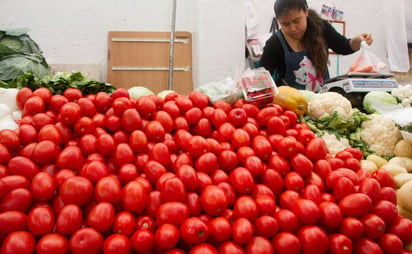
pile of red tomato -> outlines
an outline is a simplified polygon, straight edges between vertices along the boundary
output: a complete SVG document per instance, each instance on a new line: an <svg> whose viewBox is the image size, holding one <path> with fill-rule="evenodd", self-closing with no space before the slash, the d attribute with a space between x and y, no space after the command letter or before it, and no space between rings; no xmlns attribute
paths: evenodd
<svg viewBox="0 0 412 254"><path fill-rule="evenodd" d="M379 169L372 173L360 167L361 151L349 147L332 158L323 142L294 113L275 104L261 108L242 99L232 105L222 100L212 104L207 96L195 91L186 96L171 92L164 99L154 95L131 98L125 89L120 88L110 95L104 92L83 96L79 90L72 88L66 90L63 95L53 95L45 87L34 90L22 87L17 96L17 103L23 111L18 130L0 130L0 237L1 253L203 253L390 253L411 253L405 248L412 240L412 222L398 214L393 179L385 170Z"/></svg>

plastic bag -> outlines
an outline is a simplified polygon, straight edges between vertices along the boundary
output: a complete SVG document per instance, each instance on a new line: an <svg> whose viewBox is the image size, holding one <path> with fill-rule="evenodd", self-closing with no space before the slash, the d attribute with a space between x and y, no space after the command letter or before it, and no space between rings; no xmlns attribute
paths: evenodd
<svg viewBox="0 0 412 254"><path fill-rule="evenodd" d="M227 102L231 104L235 101L240 98L243 98L242 90L238 87L236 86L236 82L231 78L226 78L226 79L214 82L211 82L201 86L195 89L196 90L208 96L209 96L211 102L214 103L217 101L222 100Z"/></svg>
<svg viewBox="0 0 412 254"><path fill-rule="evenodd" d="M352 64L349 70L349 72L365 73L378 73L382 71L387 67L385 63L378 58L375 54L370 51L369 47L366 43L365 41L362 41L358 56Z"/></svg>

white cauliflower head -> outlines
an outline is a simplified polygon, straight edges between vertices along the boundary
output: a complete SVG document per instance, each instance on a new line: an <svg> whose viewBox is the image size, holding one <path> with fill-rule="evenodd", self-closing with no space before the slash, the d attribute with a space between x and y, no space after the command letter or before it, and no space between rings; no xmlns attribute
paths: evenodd
<svg viewBox="0 0 412 254"><path fill-rule="evenodd" d="M394 154L394 149L396 144L401 138L401 134L400 129L396 126L394 121L382 115L378 114L370 115L371 119L367 120L362 123L361 132L361 138L369 145L369 149L373 151L380 156L387 156L392 157Z"/></svg>
<svg viewBox="0 0 412 254"><path fill-rule="evenodd" d="M350 101L342 95L336 92L327 92L325 93L319 93L312 96L312 98L308 104L308 113L312 118L319 119L323 117L327 117L337 111L342 119L347 119L351 117L353 112L352 105Z"/></svg>
<svg viewBox="0 0 412 254"><path fill-rule="evenodd" d="M327 147L331 155L334 156L339 152L345 149L346 148L350 147L349 140L346 138L338 138L336 135L325 132L323 136L321 138L324 140Z"/></svg>

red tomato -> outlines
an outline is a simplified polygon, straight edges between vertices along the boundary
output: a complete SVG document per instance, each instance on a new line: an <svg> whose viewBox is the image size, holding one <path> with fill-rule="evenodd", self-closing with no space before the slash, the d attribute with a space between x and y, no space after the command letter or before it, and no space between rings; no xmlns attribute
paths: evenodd
<svg viewBox="0 0 412 254"><path fill-rule="evenodd" d="M136 224L134 216L131 212L127 211L121 211L116 214L114 218L113 223L112 231L115 233L123 234L127 236L131 236L134 231L135 233L135 224Z"/></svg>
<svg viewBox="0 0 412 254"><path fill-rule="evenodd" d="M358 219L353 217L347 217L343 219L341 224L339 228L339 232L347 236L353 240L357 240L358 239L363 235L364 229L363 223Z"/></svg>
<svg viewBox="0 0 412 254"><path fill-rule="evenodd" d="M385 224L388 225L392 224L394 222L398 215L398 211L396 205L391 202L387 200L378 200L378 201L374 203L371 211L372 213L378 215L383 221L384 219Z"/></svg>
<svg viewBox="0 0 412 254"><path fill-rule="evenodd" d="M70 101L76 101L83 97L83 95L81 91L77 88L67 88L63 93L64 96Z"/></svg>
<svg viewBox="0 0 412 254"><path fill-rule="evenodd" d="M240 244L245 244L252 240L254 233L254 229L253 225L248 219L244 218L238 218L233 222L232 227L232 237L234 241Z"/></svg>
<svg viewBox="0 0 412 254"><path fill-rule="evenodd" d="M190 92L188 96L191 101L192 101L193 105L194 106L199 108L202 109L209 105L210 103L210 98L207 96L198 91L193 90L193 91Z"/></svg>
<svg viewBox="0 0 412 254"><path fill-rule="evenodd" d="M114 219L115 213L115 212L114 208L112 204L107 202L98 202L92 209L88 215L87 220L87 225L96 229L102 233L106 232L107 231L112 228L112 224Z"/></svg>
<svg viewBox="0 0 412 254"><path fill-rule="evenodd" d="M94 229L89 227L85 227L77 230L70 236L69 245L69 246L71 253L98 253L102 250L104 241L104 239L101 233Z"/></svg>
<svg viewBox="0 0 412 254"><path fill-rule="evenodd" d="M276 234L278 232L279 228L277 220L273 216L267 215L261 215L255 220L253 224L254 226L255 235L260 236L267 237L265 238L270 238Z"/></svg>
<svg viewBox="0 0 412 254"><path fill-rule="evenodd" d="M299 192L301 192L303 189L305 185L305 183L303 177L298 173L294 171L293 171L286 173L286 174L284 178L284 186L286 190L293 190Z"/></svg>
<svg viewBox="0 0 412 254"><path fill-rule="evenodd" d="M234 208L233 209L234 213L234 217L235 219L240 218L245 218L251 220L249 221L254 221L258 216L258 208L256 203L252 197L247 195L244 195L237 198L234 204Z"/></svg>
<svg viewBox="0 0 412 254"><path fill-rule="evenodd" d="M171 249L175 247L177 244L180 238L180 233L178 227L172 224L167 223L160 225L157 229L155 233L155 245L165 250Z"/></svg>
<svg viewBox="0 0 412 254"><path fill-rule="evenodd" d="M253 176L250 172L250 171L243 167L237 167L231 171L229 175L230 179L230 182L238 194L247 194L252 192L255 184Z"/></svg>
<svg viewBox="0 0 412 254"><path fill-rule="evenodd" d="M236 243L230 240L223 242L219 247L218 249L219 253L224 254L245 254L245 251L242 245Z"/></svg>
<svg viewBox="0 0 412 254"><path fill-rule="evenodd" d="M341 177L337 179L336 179L333 185L333 196L336 201L339 201L348 195L356 192L355 186L354 184L349 178L345 177Z"/></svg>
<svg viewBox="0 0 412 254"><path fill-rule="evenodd" d="M311 160L315 162L316 161L321 159L325 159L327 154L329 153L326 145L323 139L319 137L316 137L312 139L306 144L305 153L305 155Z"/></svg>
<svg viewBox="0 0 412 254"><path fill-rule="evenodd" d="M342 199L339 203L339 207L340 207L344 216L358 217L359 218L367 214L370 210L372 206L372 201L368 195L361 193L354 193L348 195Z"/></svg>
<svg viewBox="0 0 412 254"><path fill-rule="evenodd" d="M26 231L16 231L7 235L4 239L2 244L1 251L2 254L23 253L32 253L35 251L35 247L36 241L34 236L30 233Z"/></svg>
<svg viewBox="0 0 412 254"><path fill-rule="evenodd" d="M323 201L319 206L320 215L320 219L321 225L323 225L329 228L336 228L341 225L342 219L343 221L343 216L341 211L339 207L336 203L329 201Z"/></svg>
<svg viewBox="0 0 412 254"><path fill-rule="evenodd" d="M267 194L263 194L256 197L255 198L255 202L258 210L258 214L259 216L266 215L274 215L275 212L277 208L275 197ZM261 186L265 186L263 185L258 185Z"/></svg>
<svg viewBox="0 0 412 254"><path fill-rule="evenodd" d="M212 220L208 222L207 226L209 230L209 237L218 242L223 242L229 239L231 235L232 231L231 225L228 219L225 218L221 216L219 216L212 219Z"/></svg>
<svg viewBox="0 0 412 254"><path fill-rule="evenodd" d="M111 175L109 176L105 176L99 179L96 184L94 190L94 195L97 201L100 202L108 202L112 204L117 204L120 202L121 198L121 186L119 181L115 176Z"/></svg>
<svg viewBox="0 0 412 254"><path fill-rule="evenodd" d="M140 212L144 210L146 206L147 199L147 195L146 191L144 187L140 182L136 181L131 181L123 187L122 192L122 200L121 200L123 208L130 211L135 212Z"/></svg>
<svg viewBox="0 0 412 254"><path fill-rule="evenodd" d="M267 168L263 173L262 178L262 183L271 189L271 191L275 194L280 194L283 189L284 183L284 181L281 174L277 171L271 168Z"/></svg>
<svg viewBox="0 0 412 254"><path fill-rule="evenodd" d="M61 106L59 114L60 123L61 121L63 124L72 125L80 118L81 114L81 109L79 105L77 103L73 102L69 102Z"/></svg>
<svg viewBox="0 0 412 254"><path fill-rule="evenodd" d="M378 243L371 239L367 238L361 238L355 242L353 247L354 253L363 254L375 253L378 254L383 254L383 252L381 248L378 244Z"/></svg>
<svg viewBox="0 0 412 254"><path fill-rule="evenodd" d="M320 218L320 210L316 203L311 200L301 198L303 199L298 199L294 204L292 208L292 210L297 216L301 222L305 225L316 224Z"/></svg>
<svg viewBox="0 0 412 254"><path fill-rule="evenodd" d="M197 217L191 217L186 219L182 222L182 223L180 227L180 235L182 240L186 243L192 245L196 245L205 242L209 235L209 229L207 225L202 220Z"/></svg>
<svg viewBox="0 0 412 254"><path fill-rule="evenodd" d="M380 194L380 186L379 182L376 179L372 178L365 178L360 181L359 186L358 192L361 193L363 193L369 196L374 204L378 199Z"/></svg>
<svg viewBox="0 0 412 254"><path fill-rule="evenodd" d="M224 210L228 207L228 201L222 189L215 185L209 185L205 187L201 193L200 197L201 205L202 209L208 214L213 216L217 216L222 214Z"/></svg>
<svg viewBox="0 0 412 254"><path fill-rule="evenodd" d="M218 158L219 164L221 169L227 172L228 172L236 168L239 164L239 160L235 152L231 150L224 150L224 148L218 156Z"/></svg>
<svg viewBox="0 0 412 254"><path fill-rule="evenodd" d="M86 116L81 116L79 119L78 118L74 124L74 129L76 134L81 137L82 136L87 134L91 134L93 133L95 128L93 120L90 117Z"/></svg>
<svg viewBox="0 0 412 254"><path fill-rule="evenodd" d="M260 157L252 155L245 159L244 167L248 169L251 173L253 177L257 179L262 176L262 175L264 172L266 167Z"/></svg>
<svg viewBox="0 0 412 254"><path fill-rule="evenodd" d="M381 187L390 187L395 188L396 185L394 180L393 178L387 170L380 168L378 169L372 173L372 177L376 179L379 183Z"/></svg>
<svg viewBox="0 0 412 254"><path fill-rule="evenodd" d="M279 202L280 207L292 210L293 206L296 202L298 200L302 197L301 196L298 191L292 190L285 190L280 194L278 202Z"/></svg>
<svg viewBox="0 0 412 254"><path fill-rule="evenodd" d="M252 142L252 146L253 150L259 158L263 160L267 160L270 156L272 153L272 147L270 141L265 137L261 135L256 135L258 136L253 137Z"/></svg>
<svg viewBox="0 0 412 254"><path fill-rule="evenodd" d="M69 249L69 240L64 236L60 234L56 233L50 233L43 236L37 241L36 246L36 253L42 254L63 253L68 253Z"/></svg>
<svg viewBox="0 0 412 254"><path fill-rule="evenodd" d="M334 184L336 180L342 177L346 177L350 179L353 183L355 186L359 184L359 176L353 171L347 168L339 168L335 170L334 170L328 174L327 173L326 180L326 184L329 188L333 188Z"/></svg>
<svg viewBox="0 0 412 254"><path fill-rule="evenodd" d="M288 136L281 138L277 144L276 145L276 150L279 154L281 156L287 158L289 158L296 154L298 152L297 145L297 139L292 136Z"/></svg>
<svg viewBox="0 0 412 254"><path fill-rule="evenodd" d="M49 140L43 140L36 144L31 155L31 159L39 165L43 165L54 162L58 154L59 150L58 146L53 142Z"/></svg>
<svg viewBox="0 0 412 254"><path fill-rule="evenodd" d="M236 127L239 128L245 125L247 121L248 116L245 110L241 108L234 108L230 110L227 116L227 121L232 124Z"/></svg>
<svg viewBox="0 0 412 254"><path fill-rule="evenodd" d="M285 254L296 254L300 253L301 247L299 238L296 235L289 232L281 232L277 234L276 234L274 238L272 240L273 247L274 249L274 253Z"/></svg>
<svg viewBox="0 0 412 254"><path fill-rule="evenodd" d="M38 166L29 158L21 156L14 156L8 161L8 165L7 165L9 173L16 175L21 175L31 180L38 172L39 170Z"/></svg>
<svg viewBox="0 0 412 254"><path fill-rule="evenodd" d="M123 113L121 117L121 125L126 131L131 132L140 129L142 126L142 120L140 115L138 111L134 108L127 108Z"/></svg>
<svg viewBox="0 0 412 254"><path fill-rule="evenodd" d="M33 92L30 88L26 87L23 87L19 89L16 95L16 103L19 109L22 110L28 98L32 96Z"/></svg>
<svg viewBox="0 0 412 254"><path fill-rule="evenodd" d="M58 128L57 129L56 125L50 124L45 124L39 131L37 137L37 141L39 142L45 140L49 140L53 142L57 145L59 145L62 141L62 135Z"/></svg>
<svg viewBox="0 0 412 254"><path fill-rule="evenodd" d="M5 234L5 235L14 231L26 230L27 228L27 216L25 213L18 211L6 211L1 213L0 214L0 234Z"/></svg>
<svg viewBox="0 0 412 254"><path fill-rule="evenodd" d="M60 187L59 193L62 199L65 204L76 204L80 206L84 206L84 205L88 204L93 194L93 187L92 182L88 179L84 177L80 176L74 176L65 180Z"/></svg>
<svg viewBox="0 0 412 254"><path fill-rule="evenodd" d="M56 232L66 235L70 235L78 229L80 228L83 222L83 217L81 208L77 205L73 204L69 204L64 206L63 206L56 218Z"/></svg>
<svg viewBox="0 0 412 254"><path fill-rule="evenodd" d="M84 158L82 152L79 147L75 146L67 146L57 155L56 162L57 166L61 169L71 169L75 171L79 170L83 165L84 161Z"/></svg>
<svg viewBox="0 0 412 254"><path fill-rule="evenodd" d="M352 154L353 157L358 160L362 160L363 158L363 154L361 150L357 148L349 147L347 148L345 148L344 151L346 151Z"/></svg>
<svg viewBox="0 0 412 254"><path fill-rule="evenodd" d="M412 240L412 236L410 233L412 229L412 220L409 219L401 216L397 216L395 221L392 224L388 225L388 227L386 232L388 233L392 233L396 235L401 239L404 244L409 244Z"/></svg>
<svg viewBox="0 0 412 254"><path fill-rule="evenodd" d="M31 205L32 201L32 194L28 189L24 188L17 188L8 192L3 198L0 203L0 211L2 212L14 210L22 212L27 212L29 209Z"/></svg>
<svg viewBox="0 0 412 254"><path fill-rule="evenodd" d="M155 237L153 233L151 231L143 229L137 229L130 238L130 241L132 249L138 253L145 253L149 252L153 249L155 242Z"/></svg>
<svg viewBox="0 0 412 254"><path fill-rule="evenodd" d="M44 202L50 200L55 194L56 186L53 178L49 173L43 172L39 172L33 177L30 188L31 191L34 199L39 202Z"/></svg>
<svg viewBox="0 0 412 254"><path fill-rule="evenodd" d="M130 241L128 237L122 234L111 234L104 240L103 247L103 252L108 254L112 253L115 254L120 253L125 254L130 253L132 249Z"/></svg>
<svg viewBox="0 0 412 254"><path fill-rule="evenodd" d="M31 209L28 215L28 221L27 219L28 229L33 235L38 236L47 234L52 232L55 222L55 218L52 210L50 207L42 206L38 206L40 207L35 207Z"/></svg>
<svg viewBox="0 0 412 254"><path fill-rule="evenodd" d="M386 253L390 254L401 253L401 252L403 245L403 244L400 238L394 234L388 233L386 233L382 235L377 241L383 252Z"/></svg>
<svg viewBox="0 0 412 254"><path fill-rule="evenodd" d="M253 254L270 254L274 253L274 249L272 244L271 243L267 238L260 236L254 236L251 241L247 243L246 248L246 253Z"/></svg>
<svg viewBox="0 0 412 254"><path fill-rule="evenodd" d="M290 160L293 170L298 173L303 177L305 177L309 176L313 169L313 163L304 155L300 153L298 153L293 156L292 156Z"/></svg>
<svg viewBox="0 0 412 254"><path fill-rule="evenodd" d="M308 225L300 228L299 229L297 233L301 243L302 253L326 253L328 248L328 237L326 233L321 227L314 225Z"/></svg>
<svg viewBox="0 0 412 254"><path fill-rule="evenodd" d="M236 192L235 190L231 184L227 182L220 182L222 183L218 183L217 186L222 189L227 199L228 203L228 207L233 205L236 199Z"/></svg>
<svg viewBox="0 0 412 254"><path fill-rule="evenodd" d="M164 202L173 202L171 201L183 202L186 198L186 191L184 183L178 177L174 176L165 180L161 188L161 197Z"/></svg>
<svg viewBox="0 0 412 254"><path fill-rule="evenodd" d="M353 244L351 239L347 236L343 234L339 233L336 233L329 235L328 248L328 253L333 254L351 254L353 249Z"/></svg>
<svg viewBox="0 0 412 254"><path fill-rule="evenodd" d="M164 140L165 136L165 130L161 123L160 122L156 120L152 120L145 126L144 131L147 137L148 141L153 142L161 142Z"/></svg>
<svg viewBox="0 0 412 254"><path fill-rule="evenodd" d="M156 222L158 226L165 224L172 224L176 226L180 226L181 224L185 219L189 217L189 210L188 206L180 202L165 202L167 203L162 203L157 210L156 218Z"/></svg>
<svg viewBox="0 0 412 254"><path fill-rule="evenodd" d="M25 102L22 111L22 116L30 115L32 116L38 113L41 113L45 111L45 104L41 97L39 96L30 96Z"/></svg>

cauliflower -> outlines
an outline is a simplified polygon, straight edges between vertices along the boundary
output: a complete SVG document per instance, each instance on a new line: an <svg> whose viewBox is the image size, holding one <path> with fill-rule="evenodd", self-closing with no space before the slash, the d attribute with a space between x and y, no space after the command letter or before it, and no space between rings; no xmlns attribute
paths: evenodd
<svg viewBox="0 0 412 254"><path fill-rule="evenodd" d="M350 146L349 141L347 138L341 138L339 139L336 135L326 132L325 132L323 136L321 138L325 141L327 148L328 148L331 155L334 156L339 152Z"/></svg>
<svg viewBox="0 0 412 254"><path fill-rule="evenodd" d="M328 92L322 93L314 94L311 99L308 105L308 112L309 116L313 118L318 119L329 116L336 111L340 115L341 119L347 119L351 117L353 112L352 105L350 101L342 95L336 92Z"/></svg>
<svg viewBox="0 0 412 254"><path fill-rule="evenodd" d="M396 126L394 121L382 115L378 114L370 114L370 120L363 121L361 128L360 134L362 139L368 144L370 150L374 151L377 155L381 156L390 157L394 156L394 149L396 144L401 138L401 134L400 129Z"/></svg>

